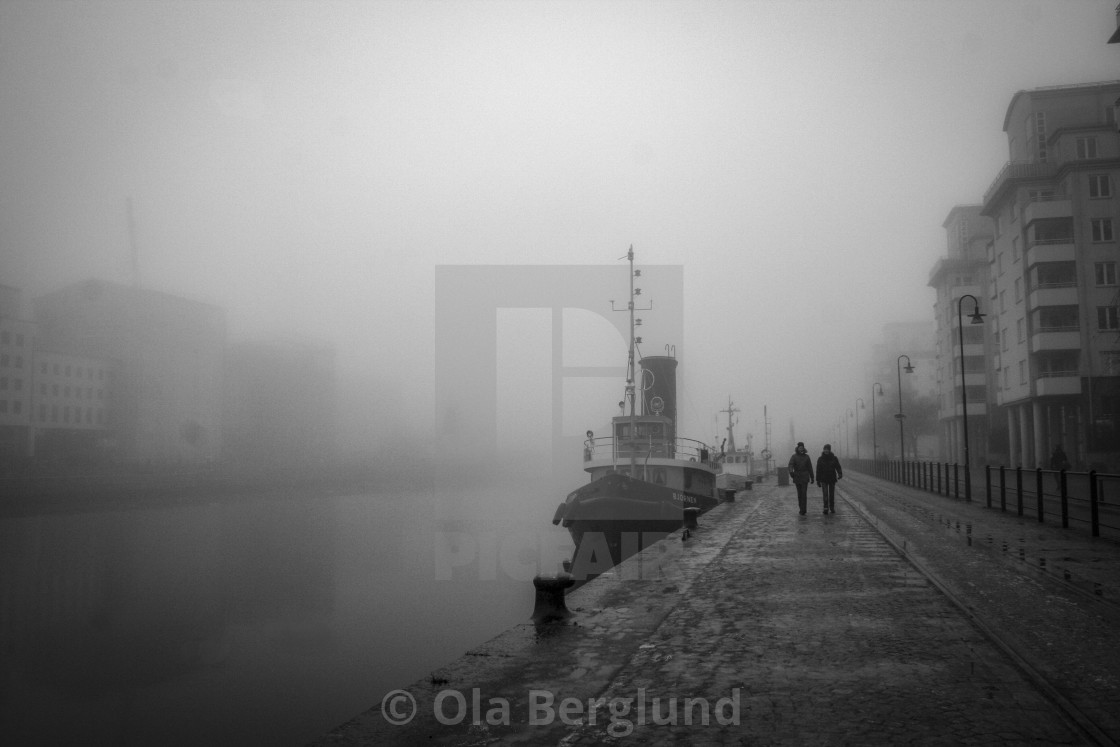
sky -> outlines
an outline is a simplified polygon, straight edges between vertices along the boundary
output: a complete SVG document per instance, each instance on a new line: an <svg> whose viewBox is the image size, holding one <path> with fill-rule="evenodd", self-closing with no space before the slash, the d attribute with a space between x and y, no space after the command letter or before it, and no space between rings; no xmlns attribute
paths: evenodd
<svg viewBox="0 0 1120 747"><path fill-rule="evenodd" d="M865 363L886 322L932 319L928 271L947 248L942 222L953 205L978 202L1008 156L1003 114L1017 89L1120 79L1120 45L1105 44L1115 25L1115 0L994 0L655 2L158 2L0 2L0 281L32 296L90 276L142 285L223 306L234 338L295 335L335 344L348 434L374 442L390 431L428 438L433 430L435 268L446 265L602 265L619 267L619 298L626 292L625 252L633 245L639 265L680 265L684 280L682 429L704 440L718 435L714 417L731 396L741 410L741 428L759 436L764 405L778 434L827 433L866 386ZM625 342L607 343L600 365L625 365ZM504 358L502 382L518 381L517 355ZM604 423L622 391L602 394ZM139 252L138 274L129 260L133 241ZM529 341L533 333L517 322L510 327Z"/></svg>

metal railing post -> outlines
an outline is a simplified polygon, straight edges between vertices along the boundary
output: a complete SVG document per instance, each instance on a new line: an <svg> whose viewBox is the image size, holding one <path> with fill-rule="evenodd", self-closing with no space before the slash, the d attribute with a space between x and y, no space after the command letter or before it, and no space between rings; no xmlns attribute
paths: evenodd
<svg viewBox="0 0 1120 747"><path fill-rule="evenodd" d="M1041 467L1036 469L1036 502L1037 520L1040 524L1044 522L1044 493L1043 472Z"/></svg>
<svg viewBox="0 0 1120 747"><path fill-rule="evenodd" d="M942 484L941 467L941 463L937 461L936 466L936 486L937 490L936 492L940 495L942 492Z"/></svg>
<svg viewBox="0 0 1120 747"><path fill-rule="evenodd" d="M990 509L992 505L991 476L991 469L990 465L985 465L985 481L986 503L986 507Z"/></svg>
<svg viewBox="0 0 1120 747"><path fill-rule="evenodd" d="M1060 492L1061 520L1062 528L1069 528L1068 504L1067 477L1066 469L1060 470Z"/></svg>
<svg viewBox="0 0 1120 747"><path fill-rule="evenodd" d="M999 469L1000 485L1000 510L1006 512L1006 470L1004 465L1001 465Z"/></svg>
<svg viewBox="0 0 1120 747"><path fill-rule="evenodd" d="M1096 470L1089 471L1090 491L1090 505L1091 527L1091 535L1094 537L1100 537L1099 526L1098 489L1097 482L1097 474Z"/></svg>
<svg viewBox="0 0 1120 747"><path fill-rule="evenodd" d="M1022 472L1022 466L1020 465L1016 467L1016 480L1017 502L1017 516L1023 516L1023 495Z"/></svg>
<svg viewBox="0 0 1120 747"><path fill-rule="evenodd" d="M953 467L954 496L957 499L961 498L960 497L959 463L954 462Z"/></svg>

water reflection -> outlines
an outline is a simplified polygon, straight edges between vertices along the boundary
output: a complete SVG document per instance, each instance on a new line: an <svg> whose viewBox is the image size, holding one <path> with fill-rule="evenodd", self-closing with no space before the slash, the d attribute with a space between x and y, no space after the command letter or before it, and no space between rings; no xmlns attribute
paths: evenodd
<svg viewBox="0 0 1120 747"><path fill-rule="evenodd" d="M235 744L301 744L376 703L386 690L407 684L511 625L526 621L532 609L532 573L561 554L566 538L557 533L540 539L548 520L529 509L511 520L481 511L455 521L454 536L474 542L474 557L461 554L439 569L439 548L449 535L447 522L434 522L431 501L422 496L307 496L287 499L258 499L165 509L0 520L0 735L6 743ZM489 568L487 553L504 562Z"/></svg>

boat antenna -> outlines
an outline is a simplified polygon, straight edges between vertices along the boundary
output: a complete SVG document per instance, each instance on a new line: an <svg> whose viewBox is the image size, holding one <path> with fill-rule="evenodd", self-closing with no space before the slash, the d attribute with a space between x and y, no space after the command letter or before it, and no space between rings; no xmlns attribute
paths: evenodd
<svg viewBox="0 0 1120 747"><path fill-rule="evenodd" d="M641 276L641 270L634 270L634 252L632 244L624 258L629 262L629 294L627 307L625 310L629 312L629 345L625 397L629 404L630 426L630 438L632 442L636 442L636 392L635 388L636 372L636 346L640 338L636 338L635 333L636 326L641 326L642 320L635 317L635 310L652 310L652 301L647 307L637 308L633 299L642 292L640 288L635 288L634 279ZM636 450L631 448L631 476L633 476L636 465ZM616 308L611 300L612 311L624 311Z"/></svg>

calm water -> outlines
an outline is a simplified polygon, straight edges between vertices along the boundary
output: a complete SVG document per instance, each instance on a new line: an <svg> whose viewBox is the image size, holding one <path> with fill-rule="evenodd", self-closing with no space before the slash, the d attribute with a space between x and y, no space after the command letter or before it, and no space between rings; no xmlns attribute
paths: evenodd
<svg viewBox="0 0 1120 747"><path fill-rule="evenodd" d="M554 496L529 497L492 490L458 497L455 507L427 495L305 496L154 510L0 520L0 740L7 744L110 743L123 744L303 744L376 703L387 690L406 685L511 626L526 621L532 612L534 572L552 570L571 550L566 533L550 525Z"/></svg>

